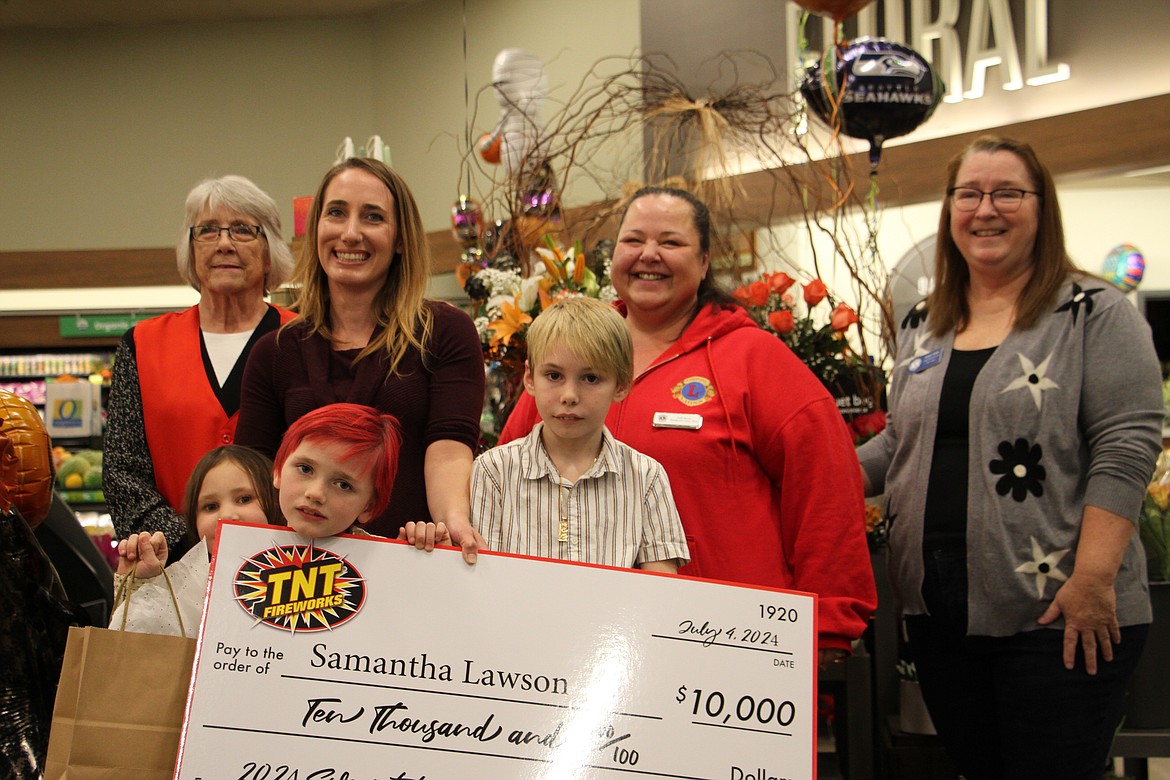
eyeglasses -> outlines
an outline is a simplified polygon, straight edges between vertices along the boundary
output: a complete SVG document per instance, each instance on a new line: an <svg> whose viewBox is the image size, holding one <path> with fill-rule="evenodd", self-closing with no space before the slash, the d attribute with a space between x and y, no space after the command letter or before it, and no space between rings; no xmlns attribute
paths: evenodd
<svg viewBox="0 0 1170 780"><path fill-rule="evenodd" d="M985 196L989 196L993 206L999 213L1013 213L1019 209L1026 195L1040 196L1039 192L1025 190L1017 188L1000 188L989 192L985 192L978 189L966 187L954 187L947 191L956 210L964 212L973 212L979 208Z"/></svg>
<svg viewBox="0 0 1170 780"><path fill-rule="evenodd" d="M214 225L199 225L191 227L189 231L193 241L206 243L218 242L221 232L226 231L230 240L234 243L250 242L258 238L262 233L262 229L259 225L236 224L226 227Z"/></svg>

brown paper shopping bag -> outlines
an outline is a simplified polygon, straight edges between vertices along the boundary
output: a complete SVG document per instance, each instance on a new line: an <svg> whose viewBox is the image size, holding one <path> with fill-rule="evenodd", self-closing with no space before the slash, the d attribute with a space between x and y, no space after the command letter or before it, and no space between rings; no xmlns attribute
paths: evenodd
<svg viewBox="0 0 1170 780"><path fill-rule="evenodd" d="M52 720L45 776L47 780L169 780L173 775L197 641L190 638L88 627L70 629Z"/></svg>

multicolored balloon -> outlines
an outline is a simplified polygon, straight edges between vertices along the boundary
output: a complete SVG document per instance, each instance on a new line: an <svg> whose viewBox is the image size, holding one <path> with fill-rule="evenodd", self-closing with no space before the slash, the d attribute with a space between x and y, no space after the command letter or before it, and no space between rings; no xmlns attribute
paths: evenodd
<svg viewBox="0 0 1170 780"><path fill-rule="evenodd" d="M463 250L478 246L483 228L483 213L479 203L465 195L460 195L452 208L452 233Z"/></svg>
<svg viewBox="0 0 1170 780"><path fill-rule="evenodd" d="M1137 288L1143 278L1146 265L1144 257L1136 247L1126 242L1111 249L1104 262L1102 273L1103 278L1112 283L1124 292L1129 292Z"/></svg>
<svg viewBox="0 0 1170 780"><path fill-rule="evenodd" d="M929 118L941 100L943 84L930 64L914 50L884 38L862 37L826 51L821 61L807 69L799 89L815 114L831 127L837 126L844 135L870 141L870 164L876 169L884 141L910 133ZM833 72L833 77L826 79L824 73Z"/></svg>

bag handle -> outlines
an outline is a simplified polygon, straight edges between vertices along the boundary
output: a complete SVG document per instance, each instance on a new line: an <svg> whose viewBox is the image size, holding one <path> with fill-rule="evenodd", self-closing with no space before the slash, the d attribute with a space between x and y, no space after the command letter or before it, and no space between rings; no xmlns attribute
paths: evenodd
<svg viewBox="0 0 1170 780"><path fill-rule="evenodd" d="M135 573L133 568L123 580L121 589L115 596L115 604L124 602L120 631L125 631L127 622L131 596L134 590ZM181 636L186 637L186 633L181 612L169 576L164 568L162 574L167 586L180 628Z"/></svg>

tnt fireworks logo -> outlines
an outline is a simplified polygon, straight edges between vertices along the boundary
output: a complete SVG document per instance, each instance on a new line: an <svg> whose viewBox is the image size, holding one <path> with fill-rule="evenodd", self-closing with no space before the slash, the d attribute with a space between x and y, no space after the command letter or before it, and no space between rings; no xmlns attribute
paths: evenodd
<svg viewBox="0 0 1170 780"><path fill-rule="evenodd" d="M365 584L361 575L351 563L327 550L310 544L274 546L248 558L238 571L234 584L235 600L258 621L289 632L329 630L345 622L359 611L365 601Z"/></svg>

